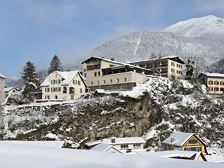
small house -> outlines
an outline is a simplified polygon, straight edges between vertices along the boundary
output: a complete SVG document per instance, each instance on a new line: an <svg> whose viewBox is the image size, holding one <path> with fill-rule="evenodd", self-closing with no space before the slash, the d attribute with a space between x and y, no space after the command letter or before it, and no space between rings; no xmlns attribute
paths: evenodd
<svg viewBox="0 0 224 168"><path fill-rule="evenodd" d="M17 95L18 95L19 91L19 89L15 87L5 87L5 91L4 89L5 93L5 98L11 97Z"/></svg>
<svg viewBox="0 0 224 168"><path fill-rule="evenodd" d="M203 153L207 154L206 144L195 134L193 133L175 132L174 132L166 139L162 142L163 148L163 150L175 150L192 151L200 151Z"/></svg>
<svg viewBox="0 0 224 168"><path fill-rule="evenodd" d="M115 147L117 149L123 153L136 153L145 151L144 148L144 146L146 142L142 137L125 137L121 138L111 137L113 138L104 139L96 141L86 143L86 147L89 149L90 149L99 144L103 144L102 143L111 145Z"/></svg>
<svg viewBox="0 0 224 168"><path fill-rule="evenodd" d="M76 100L78 99L85 93L86 89L86 85L84 79L81 74L77 71L66 71L62 72L58 71L55 71L48 76L41 85L42 95L42 101L63 101Z"/></svg>
<svg viewBox="0 0 224 168"><path fill-rule="evenodd" d="M224 74L214 73L201 73L198 77L198 81L202 84L206 85L208 90L208 93L211 94L218 94L216 95L224 94Z"/></svg>

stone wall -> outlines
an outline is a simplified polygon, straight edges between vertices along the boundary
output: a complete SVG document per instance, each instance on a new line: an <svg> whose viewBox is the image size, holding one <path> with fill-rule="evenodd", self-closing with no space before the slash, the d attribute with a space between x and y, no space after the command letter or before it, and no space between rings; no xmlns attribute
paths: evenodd
<svg viewBox="0 0 224 168"><path fill-rule="evenodd" d="M134 82L130 83L116 84L111 85L107 85L91 86L89 87L91 91L95 91L97 89L102 89L110 91L115 90L132 90L132 88L136 86L136 83Z"/></svg>

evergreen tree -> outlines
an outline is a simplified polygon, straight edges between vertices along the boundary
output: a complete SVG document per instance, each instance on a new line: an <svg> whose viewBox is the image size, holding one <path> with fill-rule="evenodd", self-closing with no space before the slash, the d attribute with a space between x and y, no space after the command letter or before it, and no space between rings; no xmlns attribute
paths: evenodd
<svg viewBox="0 0 224 168"><path fill-rule="evenodd" d="M56 54L52 59L50 65L50 69L49 67L48 74L49 74L55 71L62 71L61 62L58 56Z"/></svg>
<svg viewBox="0 0 224 168"><path fill-rule="evenodd" d="M29 99L27 100L32 101L34 97L34 92L38 91L38 89L40 85L40 83L37 77L37 74L36 73L34 64L32 62L28 61L24 67L22 75L22 78L25 84L25 86L23 90L23 91L22 95L23 93L24 98Z"/></svg>

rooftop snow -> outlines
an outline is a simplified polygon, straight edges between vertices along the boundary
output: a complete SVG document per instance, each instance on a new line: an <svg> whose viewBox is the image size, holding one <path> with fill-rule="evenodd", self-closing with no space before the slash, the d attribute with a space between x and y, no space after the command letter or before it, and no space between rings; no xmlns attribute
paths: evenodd
<svg viewBox="0 0 224 168"><path fill-rule="evenodd" d="M56 72L57 73L61 76L61 78L65 79L62 81L62 85L68 85L72 80L78 72L79 71L66 71L62 72L58 71L57 71L53 72L54 73ZM52 73L51 73L44 81L41 85L42 86L49 86L50 84L50 77Z"/></svg>
<svg viewBox="0 0 224 168"><path fill-rule="evenodd" d="M40 168L91 168L126 168L124 167L133 168L144 168L148 167L159 168L163 167L170 168L187 168L191 167L198 168L223 168L223 163L216 163L200 162L188 160L180 160L167 158L163 158L154 156L146 155L130 155L111 153L102 152L98 151L86 150L80 150L60 148L54 148L34 146L26 145L25 143L20 145L5 141L0 143L0 162L2 168Z"/></svg>
<svg viewBox="0 0 224 168"><path fill-rule="evenodd" d="M95 146L92 148L91 149L91 150L98 151L105 151L109 149L109 148L113 148L119 152L120 152L120 151L111 145L109 144L108 144L103 143L99 144Z"/></svg>
<svg viewBox="0 0 224 168"><path fill-rule="evenodd" d="M6 79L6 75L5 77L4 75L0 73L0 78L2 78Z"/></svg>
<svg viewBox="0 0 224 168"><path fill-rule="evenodd" d="M171 134L168 138L163 141L163 143L168 144L174 145L177 146L182 146L190 137L194 135L193 133L176 132L175 132Z"/></svg>
<svg viewBox="0 0 224 168"><path fill-rule="evenodd" d="M220 77L224 78L224 74L216 73L205 73L206 76L211 77Z"/></svg>
<svg viewBox="0 0 224 168"><path fill-rule="evenodd" d="M190 158L196 154L197 158L196 156L195 159L198 159L198 156L200 156L201 152L193 151L180 151L174 150L172 151L166 151L152 152L148 152L144 154L149 155L162 157L166 157L168 158L177 157L186 158Z"/></svg>

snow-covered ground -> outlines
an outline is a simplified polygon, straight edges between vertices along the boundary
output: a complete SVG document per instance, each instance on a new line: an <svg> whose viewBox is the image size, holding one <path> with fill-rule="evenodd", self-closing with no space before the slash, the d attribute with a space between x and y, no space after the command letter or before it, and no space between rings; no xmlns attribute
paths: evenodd
<svg viewBox="0 0 224 168"><path fill-rule="evenodd" d="M223 168L224 164L222 163L213 163L197 161L179 160L167 158L163 158L154 156L133 155L117 154L112 154L103 152L95 151L81 150L67 149L52 147L45 145L30 145L30 141L28 144L24 143L19 144L5 141L1 141L0 144L0 164L2 168L52 168L120 168L124 167L133 168L150 168L148 167L157 168L164 168L162 167L171 168L190 168L188 167L197 168Z"/></svg>

